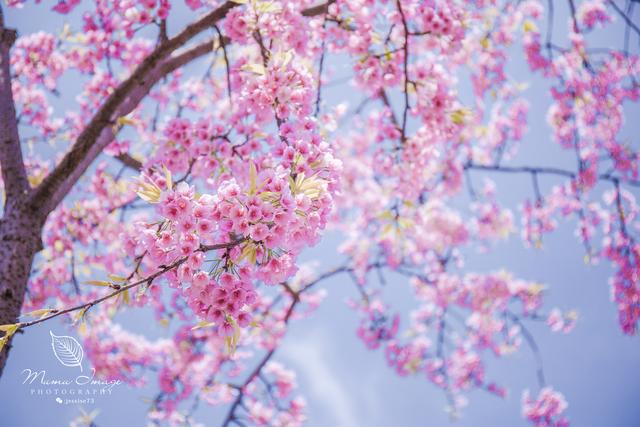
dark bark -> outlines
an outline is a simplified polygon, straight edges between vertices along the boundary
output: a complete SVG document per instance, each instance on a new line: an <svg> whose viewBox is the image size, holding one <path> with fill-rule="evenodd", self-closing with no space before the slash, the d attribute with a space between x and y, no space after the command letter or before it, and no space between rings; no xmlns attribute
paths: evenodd
<svg viewBox="0 0 640 427"><path fill-rule="evenodd" d="M10 51L16 39L16 30L5 28L2 10L0 8L0 164L5 196L3 217L0 221L0 324L12 324L17 322L25 295L32 262L35 255L42 247L41 236L43 216L36 212L24 210L25 202L31 190L27 178L20 143L15 106L12 93L10 67ZM0 353L0 376L5 365L11 343L10 339Z"/></svg>
<svg viewBox="0 0 640 427"><path fill-rule="evenodd" d="M12 94L10 67L10 50L16 39L16 30L5 28L3 12L0 7L0 164L5 195L5 204L9 204L16 200L21 199L26 195L30 188L27 179L19 138L15 106Z"/></svg>
<svg viewBox="0 0 640 427"><path fill-rule="evenodd" d="M11 86L10 61L10 51L16 39L16 30L5 28L2 10L0 8L0 164L5 196L3 217L0 221L0 324L12 324L17 322L25 296L32 263L35 255L42 248L41 235L45 217L39 212L26 209L26 202L32 190L28 182L21 149L15 106ZM0 376L4 368L11 345L11 338L0 353Z"/></svg>
<svg viewBox="0 0 640 427"><path fill-rule="evenodd" d="M36 213L12 208L5 212L4 218L0 222L0 324L13 324L17 322L25 296L32 263L36 253L42 249L41 235L43 222ZM5 366L11 345L11 339L0 353L0 377Z"/></svg>

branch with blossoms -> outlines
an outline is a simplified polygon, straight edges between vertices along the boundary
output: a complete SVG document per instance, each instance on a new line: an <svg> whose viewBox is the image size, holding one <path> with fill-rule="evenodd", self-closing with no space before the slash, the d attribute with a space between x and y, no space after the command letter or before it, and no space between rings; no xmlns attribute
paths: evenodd
<svg viewBox="0 0 640 427"><path fill-rule="evenodd" d="M222 427L227 427L233 423L239 424L239 418L236 412L241 408L247 408L243 404L243 399L246 397L247 389L257 378L264 382L267 388L269 393L271 393L271 385L262 377L262 372L276 352L276 348L271 348L262 358L250 374L241 385L237 385L233 387L237 390L237 395L232 403L222 424ZM296 307L301 301L301 296L321 282L337 274L350 272L350 269L346 267L338 267L323 273L313 280L307 283L297 290L294 290L286 283L281 284L285 287L286 293L290 296L291 301L286 309L283 321L286 326L289 322ZM368 268L376 268L374 264Z"/></svg>
<svg viewBox="0 0 640 427"><path fill-rule="evenodd" d="M240 6L238 2L228 1L222 5L186 27L178 34L170 38L166 37L166 24L160 28L165 36L159 37L157 46L138 64L134 63L129 77L110 90L104 102L100 101L98 108L87 120L78 134L74 144L52 171L37 181L38 185L33 188L27 183L21 152L14 105L11 89L9 51L15 38L15 31L4 28L4 22L0 21L0 29L2 33L2 72L1 76L3 105L6 111L2 112L4 134L11 136L11 145L1 151L0 160L6 188L5 218L18 217L14 222L6 222L5 231L0 232L13 234L17 222L27 220L32 223L25 226L35 232L33 236L20 236L19 239L28 241L28 246L16 258L30 264L35 253L41 249L40 234L46 218L59 205L89 167L114 139L120 128L122 118L134 111L159 81L182 67L212 51L215 38L178 51L197 36L224 18L231 9ZM17 317L25 295L29 266L25 265L20 268L19 277L8 277L5 281L10 297L2 307L2 316L0 323L11 324ZM141 169L142 163L121 152L118 158L127 166L137 170ZM319 5L302 12L307 16L323 13L327 6ZM0 352L0 366L4 366L7 354L6 350ZM7 259L8 268L17 261ZM65 8L58 9L63 14L69 10ZM11 341L8 333L5 341ZM110 56L107 52L107 66Z"/></svg>
<svg viewBox="0 0 640 427"><path fill-rule="evenodd" d="M203 31L224 17L231 8L238 4L230 1L189 26L172 38L159 44L135 70L110 96L80 134L74 145L52 172L34 191L31 202L45 207L47 213L58 205L89 166L113 138L113 131L111 127L119 117L123 117L132 111L147 94L150 89L164 76L211 50L214 42L208 41L173 57L169 56Z"/></svg>
<svg viewBox="0 0 640 427"><path fill-rule="evenodd" d="M225 17L229 10L241 4L233 1L227 1L215 10L188 26L178 34L170 39L160 41L158 45L132 73L129 77L116 88L87 125L79 136L73 147L45 180L34 191L29 204L43 206L45 215L58 205L89 166L113 138L113 131L111 127L117 120L133 111L156 83L165 76L212 50L215 40L207 40L181 53L170 56L178 49L186 44L199 34ZM305 16L314 16L323 12L327 6L319 5L301 13ZM220 44L224 48L225 42Z"/></svg>
<svg viewBox="0 0 640 427"><path fill-rule="evenodd" d="M142 285L147 287L151 286L154 280L171 271L175 270L187 261L189 257L183 257L160 269L152 274L132 283L116 283L95 281L89 284L96 284L99 286L106 286L115 290L101 297L72 307L61 309L43 309L31 314L41 317L37 319L25 322L21 322L11 326L12 334L31 326L47 321L62 315L73 313L77 311L81 313L80 317L84 317L89 309L96 305L116 297L118 297L132 289ZM235 247L246 241L246 238L236 240L225 243L209 245L203 245L197 250L204 253L222 249L230 249ZM2 343L3 346L10 335L6 335ZM127 279L128 281L137 271L137 266L136 269ZM143 259L139 256L138 267Z"/></svg>

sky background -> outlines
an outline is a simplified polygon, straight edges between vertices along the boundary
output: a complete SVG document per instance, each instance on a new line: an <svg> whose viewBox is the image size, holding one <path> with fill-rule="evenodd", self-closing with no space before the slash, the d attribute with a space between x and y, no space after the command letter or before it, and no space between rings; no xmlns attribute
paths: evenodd
<svg viewBox="0 0 640 427"><path fill-rule="evenodd" d="M444 411L445 396L421 375L408 378L399 378L386 366L383 353L366 350L355 334L358 318L345 304L346 298L358 296L348 276L341 275L322 282L329 294L318 310L308 319L294 322L274 359L296 370L299 389L308 401L309 427L461 426L528 426L520 414L522 390L528 388L537 393L534 358L525 343L515 355L497 360L487 356L487 377L509 387L509 397L501 399L482 391L471 392L461 418L453 425ZM545 308L578 309L580 317L575 330L567 335L553 333L543 324L527 324L540 348L548 384L562 392L570 403L567 414L574 426L595 427L631 427L640 425L640 342L637 337L625 337L618 326L616 309L610 300L608 280L612 270L607 261L595 266L585 266L582 246L574 236L575 222L563 222L556 233L546 236L542 249L526 249L517 232L487 253L467 252L464 270L487 272L505 267L517 277L542 283L549 287L545 301ZM62 322L54 321L38 325L17 336L7 365L0 381L1 426L63 426L79 414L77 405L60 405L51 397L33 397L22 383L22 369L46 369L50 377L69 375L69 369L60 365L51 352L49 330L58 335L75 335ZM529 78L519 51L513 50L509 74L514 77L526 76L531 85L524 95L530 103L529 129L518 155L510 164L575 168L575 159L572 154L563 152L551 141L545 115L548 104L548 86L539 77ZM87 405L86 410L100 409L96 424L103 426L146 424L147 399L153 396L157 386L153 379L147 387L118 386L111 397L100 398L96 405ZM500 201L513 209L519 225L518 203L532 194L530 177L473 172L474 185L479 188L485 175L496 181ZM5 10L7 25L17 27L22 35L42 29L60 30L63 20L46 12L46 7L28 6L21 11ZM341 263L343 259L335 252L341 236L330 231L320 244L304 253L302 261L321 260L319 271ZM408 311L414 307L406 281L388 274L384 295L397 311ZM354 107L362 96L347 84L328 86L323 95L328 103L346 99ZM157 336L163 333L143 310L125 317L135 331ZM619 19L615 30L598 34L592 46L621 47L621 27ZM198 412L198 419L209 426L219 425L227 408L209 409ZM328 62L336 81L346 74L347 65L335 58ZM638 121L629 121L622 135L635 144L631 138L640 134ZM565 32L566 10L561 6L557 8L556 33ZM543 191L559 181L555 178L540 177ZM640 109L635 105L627 109L627 117L639 117ZM461 91L468 91L469 82L461 76ZM71 81L59 90L74 93ZM456 202L463 207L470 200L464 195ZM182 22L174 21L174 31L187 21Z"/></svg>

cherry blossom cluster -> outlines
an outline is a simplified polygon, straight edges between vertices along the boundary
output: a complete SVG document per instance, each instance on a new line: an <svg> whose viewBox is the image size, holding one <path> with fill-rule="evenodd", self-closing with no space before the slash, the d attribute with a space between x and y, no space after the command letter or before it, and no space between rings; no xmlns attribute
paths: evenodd
<svg viewBox="0 0 640 427"><path fill-rule="evenodd" d="M577 13L577 17L582 25L588 29L592 29L598 25L604 25L612 19L607 10L605 2L601 0L592 0L581 3Z"/></svg>
<svg viewBox="0 0 640 427"><path fill-rule="evenodd" d="M379 348L381 344L393 339L397 333L399 325L400 319L398 315L388 318L386 313L386 309L379 300L375 300L369 303L359 305L355 302L350 303L362 312L362 316L360 325L357 330L357 335L365 344L370 349L375 349Z"/></svg>
<svg viewBox="0 0 640 427"><path fill-rule="evenodd" d="M281 121L293 118L302 118L311 116L311 108L314 95L312 76L305 68L296 65L296 61L292 61L293 55L292 51L274 53L266 68L259 64L251 64L240 61L233 66L239 71L234 73L233 85L238 87L240 108L245 114L252 114L260 125L271 120L274 114ZM287 135L283 133L282 138L287 139ZM284 133L289 133L288 128Z"/></svg>
<svg viewBox="0 0 640 427"><path fill-rule="evenodd" d="M331 206L326 168L321 162L308 178L303 167L292 178L291 171L297 158L293 150L289 170L279 166L274 170L251 164L244 180L229 179L221 184L216 195L196 196L194 188L183 182L176 185L175 189L158 194L158 211L166 220L160 228L154 225L142 225L143 237L129 243L130 253L136 257L136 251L147 252L149 261L157 266L166 265L183 256L186 260L169 278L175 284L183 284L188 303L197 314L214 322L224 322L220 333L228 336L232 331L232 322L237 321L243 328L251 321L250 316L239 311L256 300L251 279L257 279L272 284L283 282L295 272L294 258L306 244L314 244L317 240L317 233L323 228ZM236 236L237 245L226 249L212 275L201 269L204 257L202 247L220 241L220 236ZM174 126L168 134L179 138L179 132ZM287 149L282 151L282 156L288 156ZM160 190L159 183L150 184ZM164 179L163 186L171 185Z"/></svg>
<svg viewBox="0 0 640 427"><path fill-rule="evenodd" d="M11 64L15 72L25 77L26 81L31 85L40 84L50 90L56 87L58 78L64 73L67 63L62 54L55 49L56 38L51 34L43 32L38 32L21 38L17 41L15 50L11 59Z"/></svg>
<svg viewBox="0 0 640 427"><path fill-rule="evenodd" d="M457 41L461 40L464 36L464 20L463 9L459 8L454 4L448 4L445 2L433 2L424 2L420 3L416 11L416 20L419 26L419 32L423 32L435 36L449 36L452 40Z"/></svg>
<svg viewBox="0 0 640 427"><path fill-rule="evenodd" d="M540 392L536 399L532 399L528 390L524 393L522 398L523 406L523 415L528 419L537 427L565 427L569 426L569 422L563 414L568 405L562 394L549 387L545 387Z"/></svg>

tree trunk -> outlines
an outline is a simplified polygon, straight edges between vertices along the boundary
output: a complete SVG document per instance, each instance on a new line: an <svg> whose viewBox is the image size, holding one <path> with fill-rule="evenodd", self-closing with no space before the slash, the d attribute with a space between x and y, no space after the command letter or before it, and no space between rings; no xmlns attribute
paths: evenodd
<svg viewBox="0 0 640 427"><path fill-rule="evenodd" d="M4 218L0 220L0 324L12 324L17 322L24 299L33 260L36 253L42 249L41 234L44 220L35 212L9 205L5 207L5 213ZM0 353L0 377L6 363L11 345L11 339Z"/></svg>

